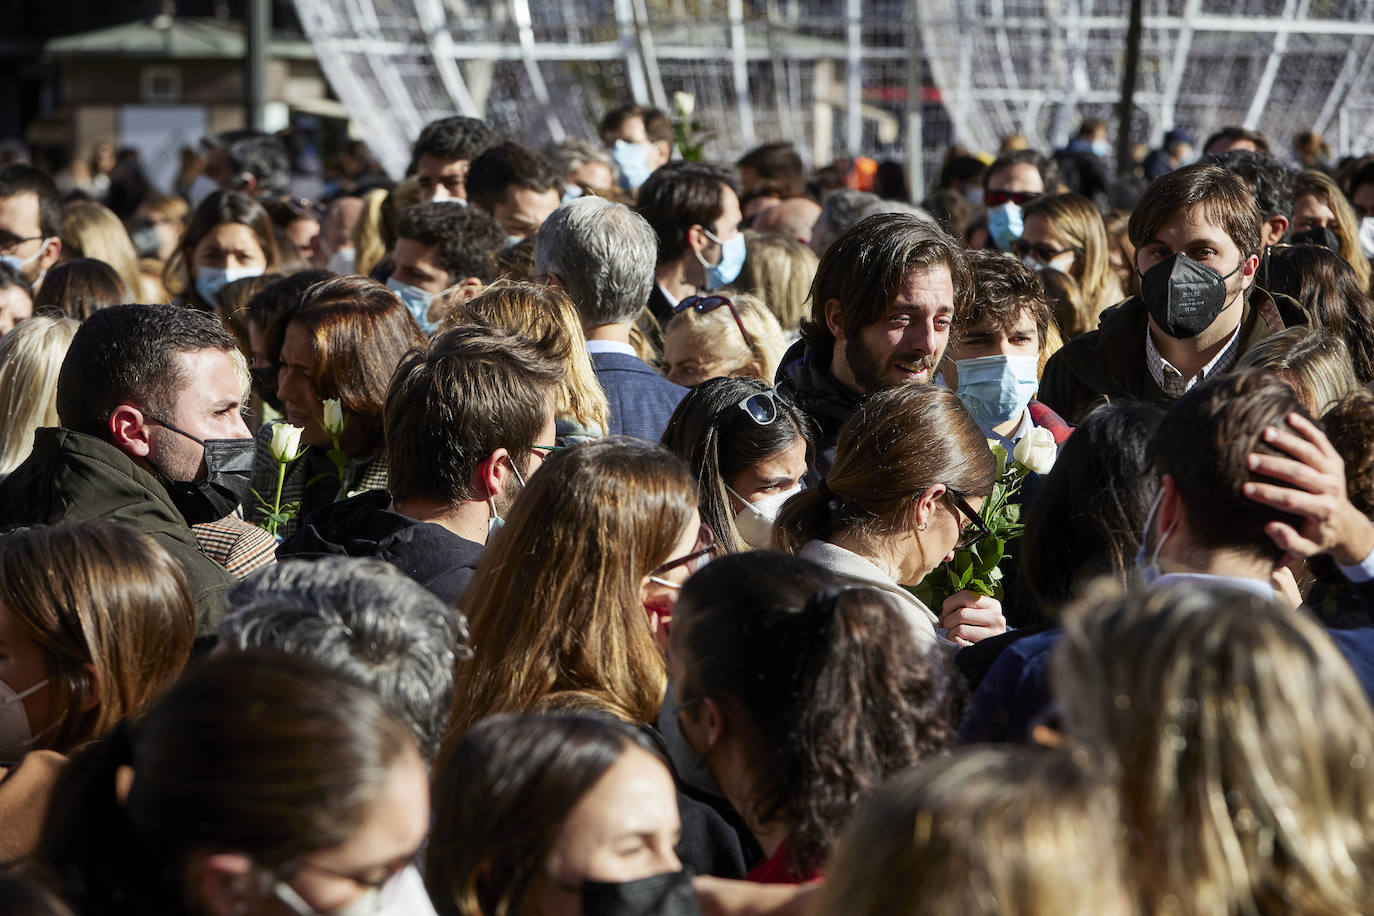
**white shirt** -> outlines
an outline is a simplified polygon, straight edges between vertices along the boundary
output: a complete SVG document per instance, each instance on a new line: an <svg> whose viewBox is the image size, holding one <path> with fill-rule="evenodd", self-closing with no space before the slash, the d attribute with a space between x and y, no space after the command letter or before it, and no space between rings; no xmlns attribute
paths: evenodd
<svg viewBox="0 0 1374 916"><path fill-rule="evenodd" d="M615 353L638 357L637 353L632 345L618 341L602 340L587 340L587 349L589 354L602 353Z"/></svg>

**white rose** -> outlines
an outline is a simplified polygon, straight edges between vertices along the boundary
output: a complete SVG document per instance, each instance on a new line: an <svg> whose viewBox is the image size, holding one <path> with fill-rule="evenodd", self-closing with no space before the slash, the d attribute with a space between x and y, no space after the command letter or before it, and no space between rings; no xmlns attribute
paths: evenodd
<svg viewBox="0 0 1374 916"><path fill-rule="evenodd" d="M325 399L323 403L323 413L321 425L325 432L332 437L340 436L344 430L345 422L341 402L337 399Z"/></svg>
<svg viewBox="0 0 1374 916"><path fill-rule="evenodd" d="M1041 427L1034 427L1016 444L1013 454L1015 460L1037 474L1045 475L1053 468L1057 454L1057 445L1051 432Z"/></svg>
<svg viewBox="0 0 1374 916"><path fill-rule="evenodd" d="M695 100L694 94L686 92L678 91L673 93L674 103L679 115L684 120L690 120L694 112Z"/></svg>
<svg viewBox="0 0 1374 916"><path fill-rule="evenodd" d="M273 425L269 449L270 454L275 461L284 463L293 461L299 457L299 443L304 428L281 422Z"/></svg>

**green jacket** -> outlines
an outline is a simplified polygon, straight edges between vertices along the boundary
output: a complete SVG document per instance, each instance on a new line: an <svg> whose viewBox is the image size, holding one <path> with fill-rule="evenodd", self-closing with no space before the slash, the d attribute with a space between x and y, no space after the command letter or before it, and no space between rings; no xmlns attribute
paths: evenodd
<svg viewBox="0 0 1374 916"><path fill-rule="evenodd" d="M0 483L0 531L45 524L102 519L124 523L153 538L180 564L188 580L197 611L197 637L212 637L224 612L222 594L235 581L226 570L199 552L194 534L159 481L116 447L92 436L61 428L43 428L36 431L33 453Z"/></svg>
<svg viewBox="0 0 1374 916"><path fill-rule="evenodd" d="M1154 381L1146 364L1145 347L1148 319L1144 303L1137 295L1102 313L1099 328L1068 341L1045 365L1037 398L1073 425L1079 424L1091 408L1104 401L1134 400L1165 407L1173 401ZM1241 321L1241 353L1246 351L1265 338L1288 327L1310 324L1310 319L1303 307L1290 297L1253 288L1246 302Z"/></svg>

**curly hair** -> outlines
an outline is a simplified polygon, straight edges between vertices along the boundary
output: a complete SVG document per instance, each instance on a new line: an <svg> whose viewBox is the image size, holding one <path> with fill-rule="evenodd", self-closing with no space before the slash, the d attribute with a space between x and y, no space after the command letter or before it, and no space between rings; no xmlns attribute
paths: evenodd
<svg viewBox="0 0 1374 916"><path fill-rule="evenodd" d="M946 672L939 650L922 653L906 620L880 591L844 579L808 561L771 552L721 557L689 579L674 610L672 656L679 660L678 709L708 697L742 714L752 788L745 813L759 824L783 824L787 829L787 864L795 875L811 875L825 862L859 800L895 774L949 747L954 740L953 689L959 681Z"/></svg>

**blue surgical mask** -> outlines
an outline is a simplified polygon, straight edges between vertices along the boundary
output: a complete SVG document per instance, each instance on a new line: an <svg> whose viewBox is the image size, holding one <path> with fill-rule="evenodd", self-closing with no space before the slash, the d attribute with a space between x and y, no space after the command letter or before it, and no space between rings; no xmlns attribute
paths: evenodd
<svg viewBox="0 0 1374 916"><path fill-rule="evenodd" d="M637 144L617 139L612 150L612 158L619 170L621 187L630 191L635 191L644 183L652 172L648 162L650 148L649 144Z"/></svg>
<svg viewBox="0 0 1374 916"><path fill-rule="evenodd" d="M1111 152L1111 144L1106 140L1096 140L1091 142L1091 149L1094 154L1101 158L1107 158Z"/></svg>
<svg viewBox="0 0 1374 916"><path fill-rule="evenodd" d="M567 203L583 196L584 192L582 188L576 185L565 185L564 191L561 197L561 203Z"/></svg>
<svg viewBox="0 0 1374 916"><path fill-rule="evenodd" d="M218 294L227 285L240 279L262 276L264 272L264 266L250 266L238 268L225 268L197 267L196 272L195 289L205 303L212 306L216 303Z"/></svg>
<svg viewBox="0 0 1374 916"><path fill-rule="evenodd" d="M1021 207L1015 203L1009 202L989 209L988 224L989 232L998 248L1005 251L1010 250L1012 240L1022 237L1024 227Z"/></svg>
<svg viewBox="0 0 1374 916"><path fill-rule="evenodd" d="M387 280L387 287L394 292L410 312L417 322L424 333L431 334L437 329L437 323L428 319L429 311L436 294L427 291L412 285L401 282L393 276Z"/></svg>
<svg viewBox="0 0 1374 916"><path fill-rule="evenodd" d="M742 269L747 254L744 234L740 232L727 241L723 241L707 230L706 236L721 246L721 256L717 264L713 265L708 264L699 252L693 251L705 271L704 289L710 291L726 286L735 281Z"/></svg>
<svg viewBox="0 0 1374 916"><path fill-rule="evenodd" d="M1020 417L1039 386L1037 374L1039 366L1038 356L1007 355L994 355L957 361L958 396L975 420L984 428L990 429Z"/></svg>
<svg viewBox="0 0 1374 916"><path fill-rule="evenodd" d="M1135 561L1138 575L1142 586L1149 588L1163 575L1158 562L1161 549L1170 532L1166 532L1160 536L1159 541L1154 547L1148 559L1146 552L1155 517L1162 499L1162 488L1157 494L1148 513Z"/></svg>
<svg viewBox="0 0 1374 916"><path fill-rule="evenodd" d="M6 264L22 276L24 268L39 258L45 249L46 244L49 239L45 237L41 241L39 248L33 255L26 259L17 255L9 254L0 255L0 263Z"/></svg>

